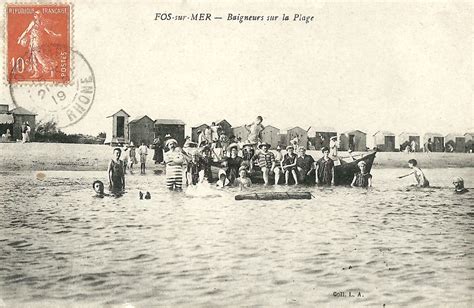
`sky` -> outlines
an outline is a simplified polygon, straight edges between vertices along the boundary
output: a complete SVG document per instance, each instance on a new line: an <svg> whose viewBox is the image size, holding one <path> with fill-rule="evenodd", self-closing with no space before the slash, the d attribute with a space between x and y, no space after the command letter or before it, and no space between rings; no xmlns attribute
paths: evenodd
<svg viewBox="0 0 474 308"><path fill-rule="evenodd" d="M187 122L187 129L198 124L225 118L234 126L252 122L257 115L264 116L264 122L283 129L289 127L330 126L341 132L358 128L373 135L377 130L451 133L465 133L473 128L473 7L469 2L370 2L366 1L342 2L281 1L277 2L247 1L229 1L222 3L211 1L93 1L87 0L74 3L73 46L85 56L93 69L96 79L96 96L89 113L78 123L64 130L69 133L95 134L111 129L106 117L122 108L133 117L146 114L153 118L177 118ZM227 13L261 15L303 14L315 16L313 22L279 22L265 23L226 21ZM156 12L179 14L207 12L225 19L206 22L154 21ZM11 103L8 86L2 83L0 92L3 102Z"/></svg>

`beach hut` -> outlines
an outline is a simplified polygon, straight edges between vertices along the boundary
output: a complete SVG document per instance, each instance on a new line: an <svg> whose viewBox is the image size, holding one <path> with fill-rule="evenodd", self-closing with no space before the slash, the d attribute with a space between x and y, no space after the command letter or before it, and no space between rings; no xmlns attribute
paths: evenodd
<svg viewBox="0 0 474 308"><path fill-rule="evenodd" d="M280 145L283 147L289 146L288 145L288 130L286 129L282 130L281 129L277 137Z"/></svg>
<svg viewBox="0 0 474 308"><path fill-rule="evenodd" d="M380 151L390 152L394 152L395 150L395 136L396 135L391 132L387 131L378 131L373 135L374 139L374 146Z"/></svg>
<svg viewBox="0 0 474 308"><path fill-rule="evenodd" d="M444 137L442 134L429 132L424 135L423 141L425 145L427 144L430 139L431 142L431 151L434 152L444 152Z"/></svg>
<svg viewBox="0 0 474 308"><path fill-rule="evenodd" d="M308 139L307 130L304 129L298 126L291 128L287 130L287 134L286 139L287 143L291 143L292 139L298 138L298 146L302 146L307 147L308 143Z"/></svg>
<svg viewBox="0 0 474 308"><path fill-rule="evenodd" d="M352 131L347 131L341 134L339 138L339 149L342 151L346 151L350 150L355 151L366 151L367 149L367 140L366 133L359 130L350 130Z"/></svg>
<svg viewBox="0 0 474 308"><path fill-rule="evenodd" d="M271 148L275 148L280 142L280 136L279 138L280 129L277 128L271 125L266 125L264 129L261 134L262 137L262 141L271 145Z"/></svg>
<svg viewBox="0 0 474 308"><path fill-rule="evenodd" d="M231 130L233 130L233 133L236 138L236 139L241 138L242 142L243 141L247 140L249 133L249 132L246 128L246 127L242 125L242 126L235 127Z"/></svg>
<svg viewBox="0 0 474 308"><path fill-rule="evenodd" d="M411 145L412 141L415 141L416 145L415 150L416 152L420 151L421 142L420 141L420 135L416 133L410 132L401 132L403 133L399 134L399 138L398 142L400 146L400 150L402 151L408 145L412 146Z"/></svg>
<svg viewBox="0 0 474 308"><path fill-rule="evenodd" d="M465 152L465 137L461 134L457 134L451 133L445 136L445 149L451 148L452 146L452 150L455 152L461 153Z"/></svg>
<svg viewBox="0 0 474 308"><path fill-rule="evenodd" d="M337 136L337 133L335 129L330 127L322 127L310 126L307 131L308 140L312 143L316 150L320 150L324 147L329 147L330 138L334 136L338 137Z"/></svg>
<svg viewBox="0 0 474 308"><path fill-rule="evenodd" d="M464 134L465 140L465 151L468 153L472 153L474 149L474 132L469 132Z"/></svg>
<svg viewBox="0 0 474 308"><path fill-rule="evenodd" d="M34 134L36 126L36 114L22 107L16 107L9 112L13 115L13 125L12 140L22 139L22 127L23 123L28 122L31 129L30 140L33 141L34 139Z"/></svg>
<svg viewBox="0 0 474 308"><path fill-rule="evenodd" d="M129 122L129 140L134 142L133 143L137 146L143 142L147 145L153 144L154 134L154 120L146 115L142 115L137 117Z"/></svg>
<svg viewBox="0 0 474 308"><path fill-rule="evenodd" d="M156 119L154 127L155 137L160 137L161 140L164 140L166 135L169 134L173 138L177 140L180 147L184 144L185 134L185 124L182 120L176 119Z"/></svg>
<svg viewBox="0 0 474 308"><path fill-rule="evenodd" d="M109 130L106 134L106 138L104 142L105 144L116 145L120 143L125 144L129 144L129 137L128 124L130 115L122 109L106 118L110 120Z"/></svg>
<svg viewBox="0 0 474 308"><path fill-rule="evenodd" d="M215 121L215 124L221 128L221 133L224 133L227 137L231 137L229 136L233 135L233 131L232 126L227 120L223 119L221 120Z"/></svg>
<svg viewBox="0 0 474 308"><path fill-rule="evenodd" d="M204 131L207 126L208 125L204 123L204 124L197 125L191 128L191 140L195 142L198 142L198 131L204 132Z"/></svg>

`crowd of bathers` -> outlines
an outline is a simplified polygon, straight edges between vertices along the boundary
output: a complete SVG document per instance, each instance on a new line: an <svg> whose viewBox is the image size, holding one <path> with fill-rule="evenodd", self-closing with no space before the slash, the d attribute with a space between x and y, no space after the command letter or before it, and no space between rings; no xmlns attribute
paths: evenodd
<svg viewBox="0 0 474 308"><path fill-rule="evenodd" d="M183 185L192 186L204 183L212 183L221 188L229 186L236 186L244 189L252 185L252 178L256 178L257 173L262 178L265 185L295 185L316 184L324 186L330 186L335 184L335 165L341 162L328 147L322 147L322 157L316 161L307 153L305 147L292 144L284 148L279 145L272 149L270 144L262 141L261 134L264 128L262 124L263 118L259 115L253 123L245 126L248 131L247 141L235 140L233 136L229 139L224 138L225 134L219 134L220 130L214 123L198 133L198 142L194 142L187 138L181 148L171 135L166 135L163 143L155 141L153 144L155 164L165 164L166 186L169 190L182 191ZM125 190L125 175L128 167L132 174L133 164L137 163L135 147L132 142L128 147L118 147L114 149L114 158L109 162L108 173L110 191L117 195ZM351 186L356 187L372 187L372 176L367 169L366 162L360 160L358 164L359 171L354 174ZM417 165L416 160L411 160L407 163L412 170L408 175L413 174L419 187L428 187L429 183L423 172ZM146 144L142 143L138 150L140 156L141 174L145 173L145 164L148 153ZM459 179L457 184L460 188L462 184ZM128 151L128 155L123 154Z"/></svg>

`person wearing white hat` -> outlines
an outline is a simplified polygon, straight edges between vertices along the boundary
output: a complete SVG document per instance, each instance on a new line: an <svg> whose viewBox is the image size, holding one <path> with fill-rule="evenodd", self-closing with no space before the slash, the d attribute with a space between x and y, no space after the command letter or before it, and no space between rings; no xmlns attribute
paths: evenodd
<svg viewBox="0 0 474 308"><path fill-rule="evenodd" d="M170 139L166 141L166 147L170 150L165 154L166 172L166 187L170 190L182 191L183 173L183 165L185 162L185 157L182 151L182 149L177 147L178 142L174 139Z"/></svg>

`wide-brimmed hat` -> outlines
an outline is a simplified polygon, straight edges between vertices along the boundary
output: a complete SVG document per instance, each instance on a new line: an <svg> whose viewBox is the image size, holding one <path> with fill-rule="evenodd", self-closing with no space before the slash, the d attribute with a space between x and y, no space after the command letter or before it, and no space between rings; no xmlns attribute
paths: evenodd
<svg viewBox="0 0 474 308"><path fill-rule="evenodd" d="M186 147L195 148L197 147L197 143L195 142L190 141L186 143Z"/></svg>
<svg viewBox="0 0 474 308"><path fill-rule="evenodd" d="M173 139L170 139L166 141L165 146L168 147L169 147L169 146L171 143L178 144L177 140Z"/></svg>
<svg viewBox="0 0 474 308"><path fill-rule="evenodd" d="M330 137L330 139L336 139L337 141L337 136L334 136Z"/></svg>
<svg viewBox="0 0 474 308"><path fill-rule="evenodd" d="M256 144L254 143L246 142L248 143L245 143L241 146L244 147L251 146L252 147Z"/></svg>
<svg viewBox="0 0 474 308"><path fill-rule="evenodd" d="M271 147L271 145L267 143L262 143L258 145L258 147L259 149L263 147L264 146L265 146L269 148Z"/></svg>
<svg viewBox="0 0 474 308"><path fill-rule="evenodd" d="M239 147L237 143L231 143L227 148L228 151L231 151L232 148L234 148L238 149Z"/></svg>
<svg viewBox="0 0 474 308"><path fill-rule="evenodd" d="M241 166L240 168L239 166L239 172L243 170L247 172L248 172L248 170L245 166Z"/></svg>
<svg viewBox="0 0 474 308"><path fill-rule="evenodd" d="M286 147L286 150L293 149L294 151L294 147L290 145Z"/></svg>

